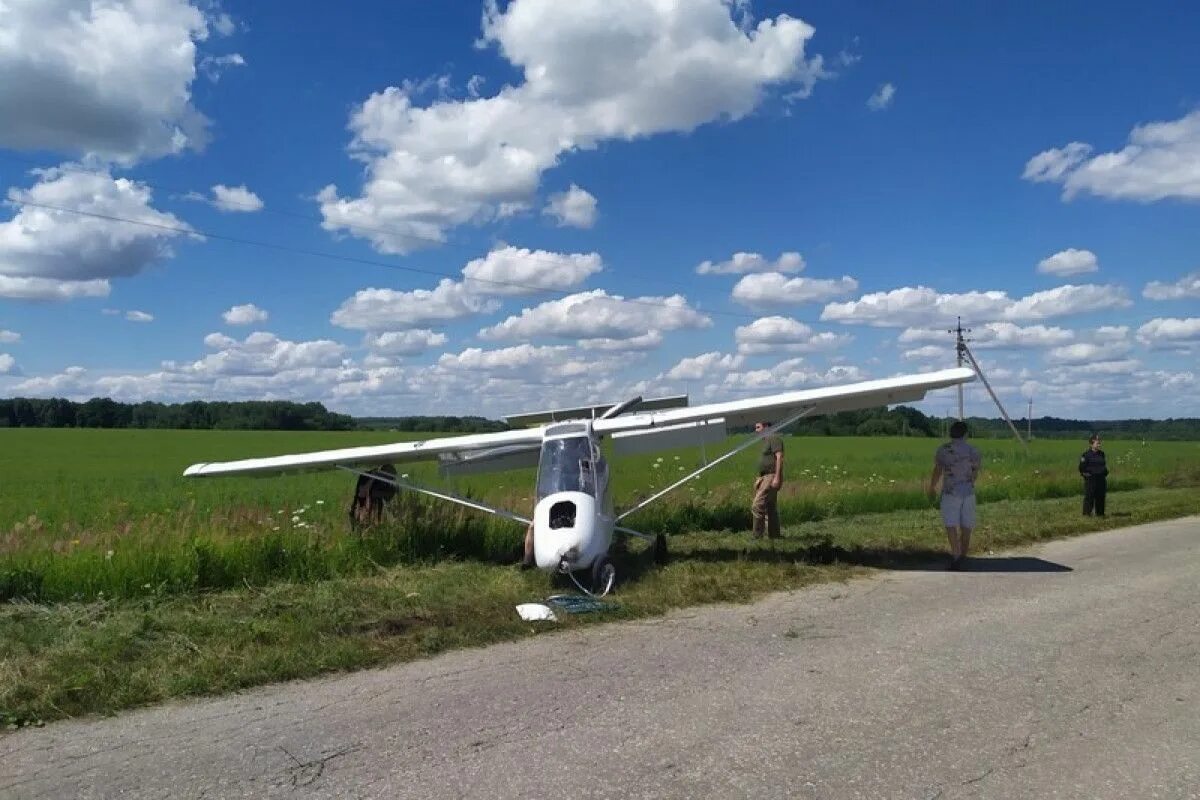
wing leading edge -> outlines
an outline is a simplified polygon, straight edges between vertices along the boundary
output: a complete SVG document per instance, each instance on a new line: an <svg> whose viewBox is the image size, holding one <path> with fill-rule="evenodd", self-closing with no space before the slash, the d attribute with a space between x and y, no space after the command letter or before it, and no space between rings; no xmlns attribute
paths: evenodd
<svg viewBox="0 0 1200 800"><path fill-rule="evenodd" d="M723 428L746 425L763 418L775 421L804 409L811 409L810 414L823 414L919 400L929 391L965 383L974 379L974 372L968 368L956 368L942 371L742 399L733 401L594 420L593 429L601 434L658 429L674 426L676 431L684 430L691 423L710 422ZM436 438L427 440L338 449L225 462L192 464L184 473L187 478L226 475L269 475L293 472L441 459L445 463L471 463L483 451L513 447L522 449L540 444L543 437L542 426L494 433Z"/></svg>
<svg viewBox="0 0 1200 800"><path fill-rule="evenodd" d="M439 459L439 457L461 458L471 453L505 446L538 445L543 440L541 427L511 431L436 438L427 440L338 449L225 462L193 464L185 470L184 477L204 477L224 475L271 475L289 472L331 469L343 466L373 466L388 463L398 463Z"/></svg>
<svg viewBox="0 0 1200 800"><path fill-rule="evenodd" d="M723 418L728 427L744 426L763 419L775 422L801 409L812 408L811 414L824 414L921 400L928 391L974 381L975 373L970 368L961 367L934 372L756 397L651 413L633 414L594 422L594 430L604 434L640 430Z"/></svg>

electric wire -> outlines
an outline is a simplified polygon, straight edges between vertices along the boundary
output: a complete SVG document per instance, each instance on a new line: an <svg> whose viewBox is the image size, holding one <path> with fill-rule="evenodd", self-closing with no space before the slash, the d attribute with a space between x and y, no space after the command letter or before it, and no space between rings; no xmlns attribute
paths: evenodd
<svg viewBox="0 0 1200 800"><path fill-rule="evenodd" d="M409 266L372 259L307 249L278 243L268 242L198 229L191 226L183 227L169 225L28 200L10 198L6 203L144 227L172 233L274 250L291 254L391 269L465 282L469 281L497 286L517 288L533 293L555 294L565 297L578 294L577 290L474 277L425 268ZM758 320L760 315L724 310L692 307L697 313L743 319ZM638 298L620 298L618 302L679 311L679 306Z"/></svg>
<svg viewBox="0 0 1200 800"><path fill-rule="evenodd" d="M470 277L457 273L399 265L394 263L287 246L199 230L192 227L182 228L10 197L4 202L154 228L177 234L192 234L215 240L274 249L289 253L399 270L465 282L469 281L516 288L535 293L543 292L568 296L579 291L507 281ZM446 240L391 228L350 222L337 226L355 232L372 233L402 237L432 247L446 246ZM248 212L264 213L324 224L324 217L310 214L264 207L260 208L249 204L226 200L222 204L236 207ZM684 292L696 288L692 285L628 274L608 268L609 273L622 279ZM184 191L179 187L170 187L140 179L135 180L153 191L184 193L177 196L216 206L215 202L191 190ZM76 164L47 168L112 179L108 171L86 168ZM764 315L733 311L695 308L702 313L726 317L756 320ZM533 251L522 258L557 265L562 262ZM651 301L622 298L623 302L674 309L678 307ZM6 152L5 157L31 164L39 163ZM812 320L791 317L807 323Z"/></svg>

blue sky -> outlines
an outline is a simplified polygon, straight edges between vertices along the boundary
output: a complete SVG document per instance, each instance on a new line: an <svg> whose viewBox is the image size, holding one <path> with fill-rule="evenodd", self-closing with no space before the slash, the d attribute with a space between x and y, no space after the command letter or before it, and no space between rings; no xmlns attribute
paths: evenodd
<svg viewBox="0 0 1200 800"><path fill-rule="evenodd" d="M947 326L959 314L974 330L976 352L1009 410L1082 418L1195 416L1200 337L1200 49L1193 46L1200 10L1184 5L1141 16L1091 3L919 4L515 0L507 3L356 2L352 8L178 0L16 0L0 13L0 177L8 204L0 212L0 396L111 396L121 400L312 399L353 414L500 413L684 390L699 402L936 369L954 364ZM968 413L995 414L979 385L968 390ZM946 392L921 406L942 415L954 402Z"/></svg>

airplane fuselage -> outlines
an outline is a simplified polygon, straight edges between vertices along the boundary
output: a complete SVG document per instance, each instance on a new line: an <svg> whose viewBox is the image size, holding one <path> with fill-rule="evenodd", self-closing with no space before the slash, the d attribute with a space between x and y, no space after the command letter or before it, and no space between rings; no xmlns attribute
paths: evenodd
<svg viewBox="0 0 1200 800"><path fill-rule="evenodd" d="M608 553L615 521L610 491L607 463L601 452L599 440L587 420L550 425L546 428L538 466L537 499L533 515L535 560L539 568L551 571L571 571L588 569Z"/></svg>

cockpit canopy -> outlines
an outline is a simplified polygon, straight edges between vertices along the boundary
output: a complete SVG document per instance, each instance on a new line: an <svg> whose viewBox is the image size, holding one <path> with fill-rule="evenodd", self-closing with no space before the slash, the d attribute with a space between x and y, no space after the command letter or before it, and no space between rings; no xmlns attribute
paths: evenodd
<svg viewBox="0 0 1200 800"><path fill-rule="evenodd" d="M539 501L546 496L561 492L582 492L595 497L607 481L607 464L588 435L549 439L543 443L540 456L536 494Z"/></svg>

